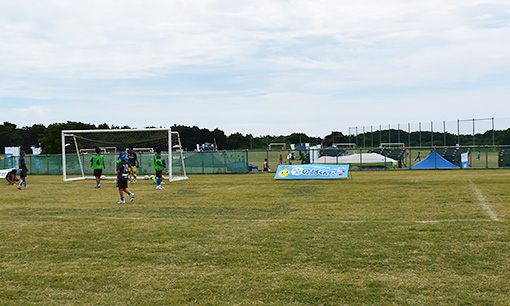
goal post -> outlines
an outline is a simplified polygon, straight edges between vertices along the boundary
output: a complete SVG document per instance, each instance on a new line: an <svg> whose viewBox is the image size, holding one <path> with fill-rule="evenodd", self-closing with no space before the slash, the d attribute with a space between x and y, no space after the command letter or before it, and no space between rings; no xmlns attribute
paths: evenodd
<svg viewBox="0 0 510 306"><path fill-rule="evenodd" d="M104 159L105 167L102 178L109 179L116 179L116 169L118 153L132 147L138 158L139 164L137 171L139 179L148 178L149 174L154 174L153 159L156 148L160 148L162 152L162 158L167 162L167 166L163 173L171 181L183 180L188 178L186 172L183 151L179 133L167 128L147 128L145 129L108 129L86 130L65 130L61 131L62 151L62 172L64 181L71 181L87 179L94 179L93 172L89 164L90 159L95 152L95 148L99 148Z"/></svg>
<svg viewBox="0 0 510 306"><path fill-rule="evenodd" d="M186 172L185 165L183 150L181 142L179 133L174 131L170 131L169 136L169 158L168 158L170 166L167 168L169 172L170 181L175 181L184 180L188 179Z"/></svg>

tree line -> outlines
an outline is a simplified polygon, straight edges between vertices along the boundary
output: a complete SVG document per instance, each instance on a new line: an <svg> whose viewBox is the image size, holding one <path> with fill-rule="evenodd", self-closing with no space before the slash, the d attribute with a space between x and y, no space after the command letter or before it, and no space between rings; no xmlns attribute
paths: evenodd
<svg viewBox="0 0 510 306"><path fill-rule="evenodd" d="M250 134L234 133L227 136L224 131L217 128L213 130L191 126L175 125L171 127L172 131L179 132L183 148L188 151L193 151L197 144L215 143L219 150L266 150L271 143L286 143L288 149L291 144L301 145L307 143L312 145L321 144L325 147L340 143L354 143L359 147L379 146L380 143L394 142L400 142L408 146L444 146L442 145L453 146L458 143L458 135L447 133L413 132L409 133L405 131L393 129L355 135L345 135L341 132L333 132L323 137L308 136L304 133L293 133L289 135L271 136L254 136ZM79 122L69 121L65 123L54 123L47 126L40 124L35 124L31 126L19 127L15 124L6 121L0 127L0 152L4 153L4 147L19 146L29 154L31 146L42 147L44 154L57 154L61 152L61 130L111 129L130 129L130 126L119 126L109 125L105 123L97 125ZM510 145L510 129L501 131L494 131L494 141L496 145ZM482 134L475 134L476 145L492 145L492 131L488 131ZM463 146L472 144L473 135L460 135L460 141Z"/></svg>
<svg viewBox="0 0 510 306"><path fill-rule="evenodd" d="M130 129L130 126L119 126L109 125L105 123L97 125L80 122L69 121L65 123L54 123L47 126L40 124L35 124L31 126L19 127L15 124L8 122L4 122L0 127L0 152L4 154L4 147L20 147L28 153L30 153L30 146L41 147L44 154L57 154L61 153L61 130L68 130L116 129ZM179 132L183 149L190 151L196 150L196 144L215 143L219 150L260 149L266 149L269 143L279 142L292 143L310 143L315 144L320 142L320 137L310 137L303 133L296 133L286 136L260 136L256 137L250 134L244 135L240 133L234 133L226 136L225 132L217 128L213 130L193 126L173 125L170 130ZM144 128L155 128L153 125Z"/></svg>

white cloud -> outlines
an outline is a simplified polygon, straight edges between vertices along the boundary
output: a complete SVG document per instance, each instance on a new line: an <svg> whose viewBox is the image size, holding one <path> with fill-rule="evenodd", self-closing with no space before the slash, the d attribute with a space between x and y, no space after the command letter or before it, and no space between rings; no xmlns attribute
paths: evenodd
<svg viewBox="0 0 510 306"><path fill-rule="evenodd" d="M15 123L21 122L23 126L29 126L43 122L46 122L51 116L51 112L48 107L40 106L32 106L24 108L19 106L13 103L12 108L5 112L9 114L10 118L6 118L5 121L9 121Z"/></svg>
<svg viewBox="0 0 510 306"><path fill-rule="evenodd" d="M7 2L0 5L0 26L2 57L0 61L0 107L13 99L26 99L30 106L52 108L45 116L49 120L69 119L87 122L97 119L90 108L101 107L113 112L120 103L148 105L172 112L172 120L182 120L191 125L208 122L209 126L235 130L237 126L255 129L244 131L256 134L274 127L274 134L294 127L285 118L297 118L304 130L319 131L321 112L312 110L302 115L303 105L317 105L338 112L348 109L350 113L363 112L366 119L376 121L386 108L381 103L398 105L403 98L414 100L422 95L436 99L445 107L444 116L455 117L460 113L455 106L447 107L453 95L483 97L488 83L495 79L492 91L502 93L503 79L510 79L510 41L503 37L510 37L510 3L504 0L403 1L341 1L327 0L249 1L227 0L171 1L141 0L80 2L59 0ZM163 114L155 116L153 108L138 108L137 126L168 124L152 122L169 118ZM496 109L510 111L499 97L492 95ZM109 113L96 120L119 125ZM284 120L268 120L286 111ZM474 117L481 110L470 107ZM204 113L191 115L197 108ZM409 115L397 112L393 117ZM211 118L221 118L216 125ZM185 114L173 114L177 110Z"/></svg>

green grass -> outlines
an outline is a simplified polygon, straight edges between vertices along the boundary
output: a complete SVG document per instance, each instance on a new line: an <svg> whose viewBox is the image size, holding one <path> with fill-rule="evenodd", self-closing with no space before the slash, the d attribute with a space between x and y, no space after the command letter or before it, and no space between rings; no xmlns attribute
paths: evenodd
<svg viewBox="0 0 510 306"><path fill-rule="evenodd" d="M288 164L287 156L289 151L285 151L248 151L248 159L249 163L258 166L258 169L262 172L263 168L264 159L268 158L269 167L275 172L279 163L279 156L282 155L282 159L284 164ZM301 164L301 160L295 160L292 164ZM297 159L300 156L296 156Z"/></svg>
<svg viewBox="0 0 510 306"><path fill-rule="evenodd" d="M510 225L510 170L469 170L465 171L389 171L353 172L350 180L276 181L272 174L230 175L196 175L185 181L167 183L165 191L156 191L152 183L144 181L129 186L137 195L134 203L118 206L118 193L113 181L104 181L102 189L94 189L94 181L63 183L58 176L28 176L29 189L20 191L4 182L0 190L0 305L377 305L510 305ZM500 221L493 221L485 208L490 208ZM481 192L482 200L476 195L475 188Z"/></svg>

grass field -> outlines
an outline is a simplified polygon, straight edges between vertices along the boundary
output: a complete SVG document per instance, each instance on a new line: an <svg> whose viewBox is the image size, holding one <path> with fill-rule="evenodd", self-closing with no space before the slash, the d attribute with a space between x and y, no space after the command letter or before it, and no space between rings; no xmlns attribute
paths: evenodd
<svg viewBox="0 0 510 306"><path fill-rule="evenodd" d="M510 305L510 170L391 171L353 172L350 180L276 181L272 174L214 175L194 175L189 180L165 184L167 190L157 191L152 183L144 181L129 186L136 194L135 203L117 205L118 193L113 181L104 181L102 189L94 189L94 181L63 183L58 176L28 176L29 189L20 191L4 182L0 187L0 305L363 305Z"/></svg>

